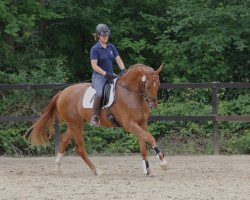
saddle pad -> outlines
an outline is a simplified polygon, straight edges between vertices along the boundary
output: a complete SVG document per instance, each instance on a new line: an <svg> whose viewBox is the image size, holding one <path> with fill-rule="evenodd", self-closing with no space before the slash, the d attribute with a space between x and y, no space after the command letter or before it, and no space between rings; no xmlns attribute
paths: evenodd
<svg viewBox="0 0 250 200"><path fill-rule="evenodd" d="M86 108L93 108L94 98L94 96L96 93L95 89L91 86L89 86L89 87L86 91L83 98L83 107ZM115 97L115 86L117 79L118 78L114 79L113 84L111 84L110 94L109 96L109 100L107 104L102 107L102 109L105 108L107 108L111 106L114 101Z"/></svg>

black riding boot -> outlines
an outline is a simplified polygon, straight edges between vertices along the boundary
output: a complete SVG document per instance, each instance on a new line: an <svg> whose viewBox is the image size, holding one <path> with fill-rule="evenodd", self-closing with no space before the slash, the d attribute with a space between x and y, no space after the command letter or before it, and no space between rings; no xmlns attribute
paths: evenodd
<svg viewBox="0 0 250 200"><path fill-rule="evenodd" d="M98 115L99 114L100 106L102 98L103 97L98 97L96 94L94 98L93 109L93 115L91 119L90 124L94 126L99 126L100 122L100 119Z"/></svg>

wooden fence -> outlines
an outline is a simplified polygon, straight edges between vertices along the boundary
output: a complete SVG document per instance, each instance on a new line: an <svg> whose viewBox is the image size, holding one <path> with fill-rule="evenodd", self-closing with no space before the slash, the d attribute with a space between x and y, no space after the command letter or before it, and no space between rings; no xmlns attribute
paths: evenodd
<svg viewBox="0 0 250 200"><path fill-rule="evenodd" d="M211 105L211 114L204 116L182 116L176 115L154 116L150 116L148 121L198 121L196 122L205 121L213 121L213 149L215 155L219 154L219 139L218 126L218 122L223 121L243 121L250 122L250 115L223 116L219 116L217 110L217 95L218 89L225 88L241 88L241 89L245 88L250 89L250 83L180 83L176 84L168 83L161 83L160 89L175 89L173 90L182 89L193 89L202 88L211 89L212 100ZM8 84L0 84L0 90L30 90L51 89L55 89L60 90L70 85L65 84L12 84L14 85ZM0 116L0 122L21 122L34 121L38 116ZM58 121L55 124L55 153L57 153L59 145L60 139L60 131Z"/></svg>

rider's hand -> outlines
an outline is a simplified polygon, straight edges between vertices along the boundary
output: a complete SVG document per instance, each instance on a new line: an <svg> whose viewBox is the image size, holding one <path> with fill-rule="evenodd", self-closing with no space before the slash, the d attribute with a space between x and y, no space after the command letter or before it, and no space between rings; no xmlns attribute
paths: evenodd
<svg viewBox="0 0 250 200"><path fill-rule="evenodd" d="M106 72L106 73L105 77L109 80L112 80L118 77L119 76L113 73Z"/></svg>
<svg viewBox="0 0 250 200"><path fill-rule="evenodd" d="M126 72L126 69L122 69L120 73L119 72L119 76L123 76Z"/></svg>

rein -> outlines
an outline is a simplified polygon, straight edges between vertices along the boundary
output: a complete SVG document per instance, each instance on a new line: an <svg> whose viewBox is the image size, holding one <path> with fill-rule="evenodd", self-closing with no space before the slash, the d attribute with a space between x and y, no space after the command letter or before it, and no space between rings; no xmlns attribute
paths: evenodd
<svg viewBox="0 0 250 200"><path fill-rule="evenodd" d="M144 74L143 79L142 92L135 91L131 89L130 88L123 85L117 82L116 84L128 90L129 91L136 93L136 94L145 98L147 102L153 102L158 100L157 97L153 97L148 95L147 94L146 88L145 90L146 85L145 83L147 82L155 84L155 83L159 81L159 79L158 79L155 81L153 81L147 80L146 76Z"/></svg>
<svg viewBox="0 0 250 200"><path fill-rule="evenodd" d="M116 84L130 91L135 93L140 96L143 96L144 98L144 94L137 91L135 91L117 82Z"/></svg>

